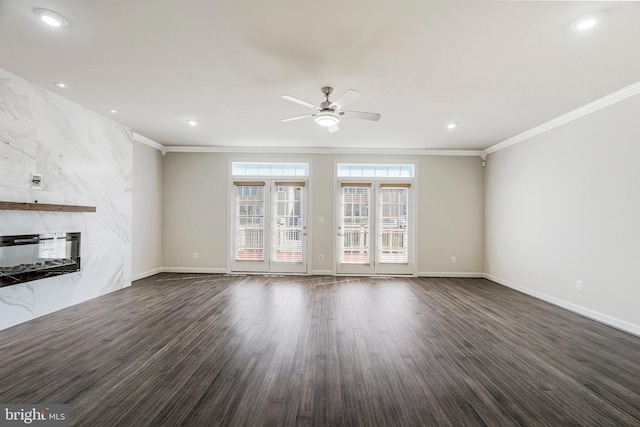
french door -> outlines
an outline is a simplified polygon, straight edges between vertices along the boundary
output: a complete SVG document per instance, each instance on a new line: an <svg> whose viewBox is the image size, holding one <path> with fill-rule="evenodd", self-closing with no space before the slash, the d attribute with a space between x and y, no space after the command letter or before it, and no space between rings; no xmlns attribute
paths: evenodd
<svg viewBox="0 0 640 427"><path fill-rule="evenodd" d="M370 275L381 274L413 274L413 247L413 220L412 215L413 195L410 183L401 182L383 183L374 181L366 182L352 182L344 181L338 183L337 218L338 229L336 274Z"/></svg>
<svg viewBox="0 0 640 427"><path fill-rule="evenodd" d="M307 273L307 238L306 206L307 200L306 181L265 180L263 181L237 181L233 183L233 205L230 271L235 272L293 273Z"/></svg>

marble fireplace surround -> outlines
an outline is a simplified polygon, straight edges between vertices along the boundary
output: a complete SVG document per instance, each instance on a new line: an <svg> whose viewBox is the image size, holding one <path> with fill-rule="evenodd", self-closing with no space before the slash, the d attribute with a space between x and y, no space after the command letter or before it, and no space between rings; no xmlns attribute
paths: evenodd
<svg viewBox="0 0 640 427"><path fill-rule="evenodd" d="M131 281L133 134L131 130L107 117L90 110L8 72L0 68L0 201L9 203L10 208L0 208L0 236L49 233L67 231L80 232L82 237L82 271L0 288L0 330L129 286ZM41 190L30 187L32 173L42 176ZM68 206L90 207L95 210L73 210Z"/></svg>

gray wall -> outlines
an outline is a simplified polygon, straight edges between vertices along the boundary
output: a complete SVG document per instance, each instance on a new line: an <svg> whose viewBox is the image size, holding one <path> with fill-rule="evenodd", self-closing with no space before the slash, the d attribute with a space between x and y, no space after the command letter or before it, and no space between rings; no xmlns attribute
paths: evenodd
<svg viewBox="0 0 640 427"><path fill-rule="evenodd" d="M485 272L494 280L592 317L640 334L640 131L637 122L640 109L640 96L635 96L488 156L485 180L486 195L485 258ZM576 280L584 282L582 292L576 289Z"/></svg>
<svg viewBox="0 0 640 427"><path fill-rule="evenodd" d="M484 224L483 193L483 170L478 157L417 156L389 156L371 155L361 156L308 154L310 155L276 154L246 155L218 153L167 153L164 159L164 252L164 266L175 271L200 271L225 272L227 267L229 161L307 161L311 162L310 193L310 230L311 236L310 273L328 273L332 271L333 237L336 230L333 223L334 211L334 161L396 163L417 161L418 165L418 264L418 274L482 275L483 269L483 228ZM451 256L457 256L457 263L451 264ZM318 254L324 254L324 261L318 261ZM199 259L192 258L193 252L198 252ZM323 223L317 221L319 216L325 217Z"/></svg>
<svg viewBox="0 0 640 427"><path fill-rule="evenodd" d="M201 271L226 272L227 247L227 161L226 156L206 153L169 153L164 157L163 234L163 267L179 271L194 272ZM198 252L199 259L192 258L193 252Z"/></svg>
<svg viewBox="0 0 640 427"><path fill-rule="evenodd" d="M163 235L163 159L160 151L134 140L133 147L133 220L132 243L132 279L136 280L160 272L163 266L162 259Z"/></svg>
<svg viewBox="0 0 640 427"><path fill-rule="evenodd" d="M483 272L484 252L484 185L483 181L484 171L479 157L432 157L422 156L420 160L420 197L418 215L420 236L419 243L419 271L435 275L447 275L442 273L453 272L457 277L469 272L473 276ZM451 263L451 256L456 256L457 264Z"/></svg>

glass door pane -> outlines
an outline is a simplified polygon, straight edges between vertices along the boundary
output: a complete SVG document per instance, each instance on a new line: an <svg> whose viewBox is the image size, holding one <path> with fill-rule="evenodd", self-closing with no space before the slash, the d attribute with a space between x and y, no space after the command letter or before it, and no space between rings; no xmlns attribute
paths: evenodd
<svg viewBox="0 0 640 427"><path fill-rule="evenodd" d="M238 186L237 210L236 260L264 260L264 186Z"/></svg>
<svg viewBox="0 0 640 427"><path fill-rule="evenodd" d="M338 257L337 272L352 274L371 274L373 265L371 257L372 249L370 204L371 206L371 184L356 184L342 183L340 189L338 235Z"/></svg>
<svg viewBox="0 0 640 427"><path fill-rule="evenodd" d="M377 231L377 248L375 264L375 274L413 274L413 268L412 241L413 235L410 211L412 193L410 184L406 183L396 184L379 184L377 198L378 202L376 211L377 215L376 227Z"/></svg>
<svg viewBox="0 0 640 427"><path fill-rule="evenodd" d="M274 195L273 224L274 237L273 242L273 250L272 254L274 262L300 262L302 259L302 242L301 237L302 230L301 205L302 187L290 187L276 186Z"/></svg>
<svg viewBox="0 0 640 427"><path fill-rule="evenodd" d="M267 271L268 263L265 254L265 185L261 183L250 184L238 183L234 185L235 192L234 223L234 247L232 263L232 271Z"/></svg>
<svg viewBox="0 0 640 427"><path fill-rule="evenodd" d="M364 187L343 187L343 242L342 263L358 264L369 263L369 238L370 234L369 219L369 210L370 188Z"/></svg>
<svg viewBox="0 0 640 427"><path fill-rule="evenodd" d="M272 203L271 228L272 232L271 261L270 272L296 272L301 273L306 272L306 240L307 230L304 211L306 198L305 183L287 182L274 182L271 193Z"/></svg>
<svg viewBox="0 0 640 427"><path fill-rule="evenodd" d="M380 263L404 263L408 262L408 219L407 215L408 205L408 188L381 188L380 193L380 237L378 259Z"/></svg>

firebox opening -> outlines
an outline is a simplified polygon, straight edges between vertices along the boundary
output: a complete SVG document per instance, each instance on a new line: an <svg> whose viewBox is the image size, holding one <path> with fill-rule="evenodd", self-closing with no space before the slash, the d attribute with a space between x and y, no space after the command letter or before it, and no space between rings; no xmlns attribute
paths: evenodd
<svg viewBox="0 0 640 427"><path fill-rule="evenodd" d="M23 235L5 236L0 237L0 287L36 280L53 276L75 272L81 270L80 255L80 233L66 233L50 233Z"/></svg>

